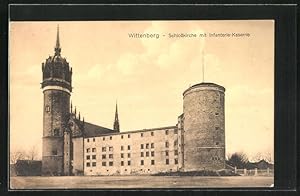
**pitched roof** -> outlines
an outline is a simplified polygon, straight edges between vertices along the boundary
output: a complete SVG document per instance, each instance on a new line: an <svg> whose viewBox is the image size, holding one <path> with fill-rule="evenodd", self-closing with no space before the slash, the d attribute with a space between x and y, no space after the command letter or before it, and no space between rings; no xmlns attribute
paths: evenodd
<svg viewBox="0 0 300 196"><path fill-rule="evenodd" d="M100 136L106 134L118 132L111 129L100 126L86 122L84 124L84 137L93 137Z"/></svg>

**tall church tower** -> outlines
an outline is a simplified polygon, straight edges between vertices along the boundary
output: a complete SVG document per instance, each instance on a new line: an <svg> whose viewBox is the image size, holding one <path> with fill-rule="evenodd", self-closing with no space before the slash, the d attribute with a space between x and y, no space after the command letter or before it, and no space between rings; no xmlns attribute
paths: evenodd
<svg viewBox="0 0 300 196"><path fill-rule="evenodd" d="M113 129L118 132L120 132L120 128L118 116L118 113L117 102L116 105L115 117Z"/></svg>
<svg viewBox="0 0 300 196"><path fill-rule="evenodd" d="M70 113L70 98L72 90L72 70L65 58L61 57L61 50L59 36L59 27L57 27L57 32L56 43L53 56L49 56L43 64L42 62L42 74L43 79L41 86L44 95L43 118L43 138L42 161L42 175L63 175L69 172L64 170L65 164L68 158L64 152L68 146L65 146L69 143L64 144L64 140L66 140L66 135L70 137L70 132L67 125Z"/></svg>

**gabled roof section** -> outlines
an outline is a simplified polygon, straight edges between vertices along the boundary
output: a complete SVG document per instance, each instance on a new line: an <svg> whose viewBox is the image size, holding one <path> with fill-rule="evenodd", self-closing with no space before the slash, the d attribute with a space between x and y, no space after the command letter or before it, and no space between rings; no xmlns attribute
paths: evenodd
<svg viewBox="0 0 300 196"><path fill-rule="evenodd" d="M106 134L112 133L116 133L119 132L111 129L96 125L91 123L85 122L84 125L84 134L83 132L84 137L95 137L100 136Z"/></svg>

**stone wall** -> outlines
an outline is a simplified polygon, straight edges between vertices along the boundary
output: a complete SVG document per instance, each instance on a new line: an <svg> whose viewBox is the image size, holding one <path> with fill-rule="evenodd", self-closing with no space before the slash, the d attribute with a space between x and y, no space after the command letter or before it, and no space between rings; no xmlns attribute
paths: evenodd
<svg viewBox="0 0 300 196"><path fill-rule="evenodd" d="M184 168L186 171L207 169L212 170L216 170L225 168L225 130L224 107L224 93L225 89L223 87L213 84L202 84L195 85L184 92L183 108L184 114L184 156Z"/></svg>

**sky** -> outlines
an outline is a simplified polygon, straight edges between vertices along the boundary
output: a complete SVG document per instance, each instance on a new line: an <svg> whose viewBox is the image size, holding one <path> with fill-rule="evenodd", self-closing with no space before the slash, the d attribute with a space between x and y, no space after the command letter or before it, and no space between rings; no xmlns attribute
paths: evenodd
<svg viewBox="0 0 300 196"><path fill-rule="evenodd" d="M73 104L85 119L85 121L109 128L113 128L115 105L117 100L121 132L142 129L176 125L178 116L183 112L183 91L192 85L203 81L203 64L204 66L204 81L216 83L225 87L225 126L226 154L237 152L244 152L251 158L260 153L270 153L273 157L274 141L274 20L199 21L116 21L46 22L10 22L9 42L10 110L10 147L12 152L21 149L26 150L36 145L40 158L42 149L43 95L41 87L42 73L41 65L48 57L53 55L56 38L57 25L59 24L61 52L73 68L73 90L71 98ZM168 33L193 33L197 35L206 33L208 37L184 38L170 38ZM209 33L247 33L251 36L235 37L209 37ZM160 38L129 38L129 33L138 33L159 34Z"/></svg>

